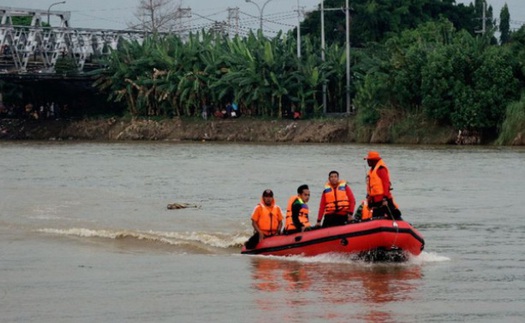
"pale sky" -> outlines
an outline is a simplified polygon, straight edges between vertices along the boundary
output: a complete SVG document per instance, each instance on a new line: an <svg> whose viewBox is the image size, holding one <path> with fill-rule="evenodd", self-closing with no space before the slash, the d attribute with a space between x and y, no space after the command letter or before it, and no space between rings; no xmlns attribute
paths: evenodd
<svg viewBox="0 0 525 323"><path fill-rule="evenodd" d="M134 14L140 0L66 0L66 4L53 5L52 10L71 11L70 27L114 29L127 29L128 23L135 21ZM192 18L185 18L185 27L195 29L207 28L215 21L227 21L228 13L228 8L239 7L239 30L258 29L260 12L256 6L243 0L173 0L176 2L181 1L183 8L191 8ZM263 11L265 35L271 36L281 29L287 30L296 26L298 17L297 8L300 7L306 11L314 11L321 0L269 0L250 0L262 7L265 2L267 3ZM516 29L525 23L525 0L487 0L494 10L495 18L499 18L499 14L504 2L508 4L511 17L511 28ZM0 0L0 6L47 10L50 5L60 1L54 0ZM456 0L457 3L469 4L473 0Z"/></svg>

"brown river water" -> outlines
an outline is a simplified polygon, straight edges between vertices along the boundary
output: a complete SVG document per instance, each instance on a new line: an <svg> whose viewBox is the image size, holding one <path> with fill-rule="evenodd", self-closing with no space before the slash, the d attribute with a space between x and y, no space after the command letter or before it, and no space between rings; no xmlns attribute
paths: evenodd
<svg viewBox="0 0 525 323"><path fill-rule="evenodd" d="M522 205L525 195L525 148L427 146L382 146L315 144L290 145L195 143L0 142L0 322L267 322L271 320L287 322L495 322L522 322L525 311L525 216ZM240 255L240 246L251 234L250 215L264 189L271 187L281 208L301 183L309 184L312 192L310 207L316 213L323 185L330 170L335 169L349 182L358 200L364 198L366 164L363 158L369 149L379 150L390 168L395 196L405 218L424 235L427 245L421 255L401 264L370 264L335 255L284 258ZM176 210L167 210L168 203L190 203L198 207Z"/></svg>

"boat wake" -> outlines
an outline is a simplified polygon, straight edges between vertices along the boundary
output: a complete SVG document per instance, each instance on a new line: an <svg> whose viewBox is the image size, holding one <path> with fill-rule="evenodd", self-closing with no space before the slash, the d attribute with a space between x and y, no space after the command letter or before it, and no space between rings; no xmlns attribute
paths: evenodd
<svg viewBox="0 0 525 323"><path fill-rule="evenodd" d="M415 257L411 257L410 260L411 261L416 264L427 263L444 262L449 261L452 259L451 258L441 255L436 254L438 253L423 251L419 256Z"/></svg>
<svg viewBox="0 0 525 323"><path fill-rule="evenodd" d="M125 242L134 247L138 244L143 247L150 245L158 246L160 245L172 247L170 250L186 253L202 253L207 254L212 253L238 253L240 248L247 238L244 234L219 233L201 232L175 232L149 231L122 230L100 229L74 228L66 229L46 228L35 230L40 233L57 236L75 237L80 238L109 240L120 243Z"/></svg>
<svg viewBox="0 0 525 323"><path fill-rule="evenodd" d="M101 241L110 241L120 246L124 245L131 249L160 249L178 253L201 254L238 254L241 247L249 236L244 232L230 233L212 232L167 232L150 230L146 231L123 229L119 230L105 229L71 228L66 229L50 228L43 228L35 231L48 235L60 237L68 237ZM359 259L354 255L335 253L327 253L314 256L306 257L301 255L287 256L250 256L254 257L263 257L269 259L273 258L290 261L297 261L303 263L353 263L360 262L367 263L363 259ZM450 261L450 258L431 252L423 251L419 256L409 255L406 264L417 264Z"/></svg>
<svg viewBox="0 0 525 323"><path fill-rule="evenodd" d="M380 266L386 262L371 262L351 254L329 253L313 256L306 256L296 255L283 257L283 256L252 255L249 257L271 259L286 261L293 261L308 264L320 264L324 263L335 264L361 264L365 266ZM421 265L427 263L450 261L448 257L439 255L435 253L423 251L419 256L409 255L405 262L399 262L399 266Z"/></svg>

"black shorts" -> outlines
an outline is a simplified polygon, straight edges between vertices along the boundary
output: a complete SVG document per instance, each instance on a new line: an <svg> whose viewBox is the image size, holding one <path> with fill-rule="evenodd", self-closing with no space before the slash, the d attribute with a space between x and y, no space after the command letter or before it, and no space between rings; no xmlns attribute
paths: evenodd
<svg viewBox="0 0 525 323"><path fill-rule="evenodd" d="M347 224L348 219L348 215L332 214L325 214L322 226L323 228L328 227L339 226Z"/></svg>

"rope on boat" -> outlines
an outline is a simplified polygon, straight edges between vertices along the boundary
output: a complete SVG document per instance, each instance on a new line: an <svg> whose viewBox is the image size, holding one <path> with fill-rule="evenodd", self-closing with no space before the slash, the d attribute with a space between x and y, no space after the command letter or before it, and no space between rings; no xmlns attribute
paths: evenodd
<svg viewBox="0 0 525 323"><path fill-rule="evenodd" d="M387 204L386 207L390 216L391 217L393 222L392 224L396 229L396 233L394 241L392 245L392 247L397 247L396 244L399 233L399 227L397 222L391 211L389 206Z"/></svg>

